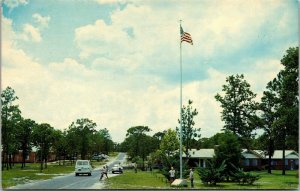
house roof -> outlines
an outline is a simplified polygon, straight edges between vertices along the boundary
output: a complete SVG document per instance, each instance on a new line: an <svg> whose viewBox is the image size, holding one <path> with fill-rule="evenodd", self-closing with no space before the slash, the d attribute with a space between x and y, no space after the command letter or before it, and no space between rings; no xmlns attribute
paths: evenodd
<svg viewBox="0 0 300 191"><path fill-rule="evenodd" d="M285 150L285 159L298 159L299 157L298 153L296 151L292 150ZM283 153L283 151L281 150L275 150L273 156L270 158L275 159L282 159ZM265 157L268 158L268 155Z"/></svg>
<svg viewBox="0 0 300 191"><path fill-rule="evenodd" d="M240 154L242 154L244 158L249 159L261 159L265 158L263 155L263 151L259 150L252 150L242 149L242 153Z"/></svg>
<svg viewBox="0 0 300 191"><path fill-rule="evenodd" d="M195 158L204 159L213 158L214 154L214 149L202 149L198 150L196 149L193 149L189 150L190 159L191 158ZM185 153L183 153L183 157L186 157Z"/></svg>
<svg viewBox="0 0 300 191"><path fill-rule="evenodd" d="M189 152L190 158L207 159L213 158L214 154L214 149L198 149L200 150L194 149L190 149ZM264 155L264 151L260 150L252 150L242 149L242 153L241 154L247 159L266 159L269 157ZM297 152L293 150L287 150L286 149L285 154L286 159L299 159L299 156ZM282 150L275 150L272 159L282 159ZM185 153L183 153L182 157L186 157Z"/></svg>

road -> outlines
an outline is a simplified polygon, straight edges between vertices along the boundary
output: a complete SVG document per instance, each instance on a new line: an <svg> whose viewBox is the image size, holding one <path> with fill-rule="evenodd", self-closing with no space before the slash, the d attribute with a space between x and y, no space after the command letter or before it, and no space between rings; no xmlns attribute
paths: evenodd
<svg viewBox="0 0 300 191"><path fill-rule="evenodd" d="M38 181L26 184L22 184L12 187L8 188L11 189L100 189L104 187L105 179L104 177L102 181L99 181L100 173L100 169L96 169L92 171L92 176L83 175L77 176L73 173L68 174L63 176L54 177L53 179ZM125 154L126 153L119 153L115 160L108 162L107 166L108 164L109 170L114 164L118 164L121 163L126 159ZM108 177L116 176L119 174L113 174L109 173Z"/></svg>

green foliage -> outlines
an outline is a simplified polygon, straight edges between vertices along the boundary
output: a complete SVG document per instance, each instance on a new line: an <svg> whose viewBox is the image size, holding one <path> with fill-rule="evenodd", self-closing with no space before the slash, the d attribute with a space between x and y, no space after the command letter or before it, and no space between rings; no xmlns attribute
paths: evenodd
<svg viewBox="0 0 300 191"><path fill-rule="evenodd" d="M210 161L206 160L207 164L207 167L205 168L201 168L203 167L198 168L198 173L202 182L205 184L209 184L216 185L217 183L222 181L224 177L223 173L226 167L225 161L221 161L223 162L221 164L217 162L216 158L214 158Z"/></svg>
<svg viewBox="0 0 300 191"><path fill-rule="evenodd" d="M28 119L24 119L22 118L18 126L16 126L17 128L16 136L17 140L19 143L19 149L22 150L22 155L23 159L21 168L24 168L25 166L25 160L32 148L32 134L33 128L37 125L34 120Z"/></svg>
<svg viewBox="0 0 300 191"><path fill-rule="evenodd" d="M238 140L237 136L230 132L226 131L222 137L222 140L219 141L219 145L216 147L215 152L215 156L216 160L219 164L225 161L226 167L226 168L223 173L226 178L229 179L230 173L234 171L235 171L235 169L231 167L230 163L234 164L238 166L239 166L239 163L242 157L241 152L242 152L241 147Z"/></svg>
<svg viewBox="0 0 300 191"><path fill-rule="evenodd" d="M86 159L86 157L92 145L92 138L93 134L97 131L95 129L97 125L91 120L87 118L83 118L81 119L77 119L76 122L72 122L72 123L69 127L68 132L70 132L75 140L72 140L72 142L75 142L80 147L76 148L79 150L81 157L81 159Z"/></svg>
<svg viewBox="0 0 300 191"><path fill-rule="evenodd" d="M127 132L126 137L123 143L122 142L122 147L126 150L128 155L132 159L136 157L140 157L143 161L143 165L148 155L153 152L157 149L156 143L157 139L153 137L146 134L148 132L152 130L146 126L136 126L128 129ZM144 169L144 165L143 167L141 168Z"/></svg>
<svg viewBox="0 0 300 191"><path fill-rule="evenodd" d="M190 150L194 139L196 138L200 138L200 128L194 128L195 122L194 123L194 118L198 113L199 112L195 109L193 109L192 104L193 103L190 99L188 102L188 106L183 106L183 107L181 111L182 119L179 119L178 121L180 125L181 123L182 129L182 143L185 147L185 151L184 151L187 157L189 157L188 149L189 150ZM180 137L180 128L176 127L176 130L179 137Z"/></svg>
<svg viewBox="0 0 300 191"><path fill-rule="evenodd" d="M18 99L18 98L19 97L15 96L15 92L11 87L7 87L6 89L2 91L1 96L1 120L2 124L1 128L2 134L2 147L3 149L2 162L4 162L4 165L2 165L2 169L6 166L7 171L10 167L11 170L11 162L12 160L11 155L13 155L19 148L19 143L17 139L17 128L22 119L21 114L21 112L18 105L14 105L14 101Z"/></svg>
<svg viewBox="0 0 300 191"><path fill-rule="evenodd" d="M34 126L32 134L33 141L34 145L38 146L39 150L39 159L42 161L45 161L45 168L47 168L47 161L50 150L54 143L55 138L54 133L54 128L48 124L47 123L44 123ZM43 162L41 164L41 170L43 170Z"/></svg>
<svg viewBox="0 0 300 191"><path fill-rule="evenodd" d="M168 157L172 155L175 151L179 149L180 144L178 138L176 134L176 131L169 129L168 129L161 142L160 146L160 150Z"/></svg>
<svg viewBox="0 0 300 191"><path fill-rule="evenodd" d="M282 146L285 139L281 138L286 134L288 142L292 149L298 150L298 136L299 130L298 126L299 122L299 113L298 115L299 107L299 97L298 93L299 87L299 70L298 66L299 58L298 56L299 52L299 47L294 48L289 48L286 53L281 60L281 64L285 67L278 74L276 78L268 84L268 88L272 90L274 93L277 106L276 111L276 115L278 115L278 119L274 123L275 128L276 126L277 140L279 136L281 141L276 142Z"/></svg>
<svg viewBox="0 0 300 191"><path fill-rule="evenodd" d="M224 129L232 131L234 134L238 135L246 148L250 148L249 141L253 135L253 130L255 129L257 120L256 111L258 107L258 103L255 102L254 99L257 96L250 89L250 85L244 78L244 74L240 75L235 75L237 76L232 75L226 78L227 84L223 85L223 91L225 95L223 96L218 93L215 97L216 100L220 102L223 109L221 119L225 122Z"/></svg>
<svg viewBox="0 0 300 191"><path fill-rule="evenodd" d="M231 178L233 181L238 183L239 184L247 184L252 185L253 183L261 178L260 175L256 175L250 172L244 172L243 169L239 168L237 168L233 165L232 165L236 170L236 172L234 173L232 173Z"/></svg>

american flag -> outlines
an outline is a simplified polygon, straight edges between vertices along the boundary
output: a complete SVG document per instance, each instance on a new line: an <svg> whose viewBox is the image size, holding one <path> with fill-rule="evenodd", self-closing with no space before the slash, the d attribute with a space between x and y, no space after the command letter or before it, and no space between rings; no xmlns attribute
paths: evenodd
<svg viewBox="0 0 300 191"><path fill-rule="evenodd" d="M190 34L186 32L185 33L180 25L181 42L182 43L184 41L190 43L192 45L193 45L193 41Z"/></svg>

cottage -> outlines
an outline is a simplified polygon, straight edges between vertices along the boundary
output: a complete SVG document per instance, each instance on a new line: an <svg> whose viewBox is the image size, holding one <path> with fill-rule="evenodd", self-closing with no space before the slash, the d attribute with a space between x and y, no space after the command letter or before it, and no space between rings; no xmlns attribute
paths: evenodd
<svg viewBox="0 0 300 191"><path fill-rule="evenodd" d="M299 156L297 152L293 150L285 150L285 166L286 170L294 170L299 168ZM271 157L271 161L272 169L278 170L282 169L283 163L282 159L283 153L283 151L281 150L275 150L273 156ZM269 156L265 156L266 160L268 160Z"/></svg>
<svg viewBox="0 0 300 191"><path fill-rule="evenodd" d="M243 149L241 155L242 153L243 158L241 162L244 169L245 170L259 170L263 169L264 161L265 158L263 154L263 151L259 150L251 150Z"/></svg>
<svg viewBox="0 0 300 191"><path fill-rule="evenodd" d="M189 166L198 167L206 167L206 160L211 159L213 158L214 154L214 149L202 149L198 150L194 149L191 149L189 152L189 159L188 164ZM183 154L183 158L186 158L186 156L184 152Z"/></svg>

